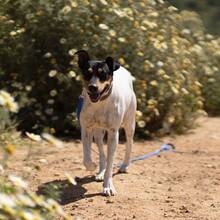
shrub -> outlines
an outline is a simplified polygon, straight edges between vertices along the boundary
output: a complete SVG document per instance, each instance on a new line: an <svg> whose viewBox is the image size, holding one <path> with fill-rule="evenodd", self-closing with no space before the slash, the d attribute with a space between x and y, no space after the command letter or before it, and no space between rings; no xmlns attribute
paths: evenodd
<svg viewBox="0 0 220 220"><path fill-rule="evenodd" d="M63 219L70 219L64 212L60 205L54 200L50 198L46 198L42 196L39 196L29 190L27 183L21 178L14 175L9 175L5 174L5 167L7 167L7 161L10 155L14 154L15 148L15 143L18 144L19 142L19 136L15 134L4 128L0 128L0 151L1 155L0 160L0 220L6 220L11 219L24 220L37 219L35 220L52 219L58 215L63 217ZM13 97L8 93L4 91L0 91L0 110L7 112L17 112L18 106Z"/></svg>
<svg viewBox="0 0 220 220"><path fill-rule="evenodd" d="M107 1L103 0L95 0L91 2L84 0L58 0L55 4L53 0L37 1L5 0L0 12L3 16L4 29L1 44L0 60L5 62L0 64L5 80L12 91L17 93L21 108L18 115L21 121L20 128L30 130L36 130L40 131L46 127L55 129L57 133L76 131L75 110L77 98L80 93L80 78L77 73L76 63L72 56L77 49L87 49L92 57L99 59L111 55L118 59L120 63L130 70L136 79L135 88L138 100L137 125L137 134L145 137L157 132L163 134L173 132L182 132L191 127L198 111L202 107L201 86L196 75L198 71L197 60L199 59L197 53L191 53L191 49L198 44L193 37L194 29L185 21L187 16L178 12L177 9L159 0L126 1L116 0ZM198 38L203 36L203 28L200 24ZM195 13L191 19L201 22ZM181 28L183 24L188 25L186 29ZM206 63L199 62L204 68ZM210 57L207 62L212 62Z"/></svg>

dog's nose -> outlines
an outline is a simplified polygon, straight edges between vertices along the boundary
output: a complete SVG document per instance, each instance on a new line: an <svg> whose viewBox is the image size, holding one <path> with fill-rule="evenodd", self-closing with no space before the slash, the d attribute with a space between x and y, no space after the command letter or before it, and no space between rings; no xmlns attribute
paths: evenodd
<svg viewBox="0 0 220 220"><path fill-rule="evenodd" d="M98 87L93 85L90 85L88 88L91 93L94 93L98 91Z"/></svg>

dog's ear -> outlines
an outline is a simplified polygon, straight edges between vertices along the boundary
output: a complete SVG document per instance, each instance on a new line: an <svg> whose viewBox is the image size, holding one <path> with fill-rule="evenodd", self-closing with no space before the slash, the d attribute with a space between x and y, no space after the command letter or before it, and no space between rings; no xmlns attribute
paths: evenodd
<svg viewBox="0 0 220 220"><path fill-rule="evenodd" d="M117 61L113 61L115 60L111 57L107 57L105 61L109 68L111 72L113 72L117 70L118 68L119 70L120 65Z"/></svg>
<svg viewBox="0 0 220 220"><path fill-rule="evenodd" d="M78 51L73 55L78 55L78 65L80 69L84 69L89 68L89 62L90 58L88 53L84 50L80 50Z"/></svg>

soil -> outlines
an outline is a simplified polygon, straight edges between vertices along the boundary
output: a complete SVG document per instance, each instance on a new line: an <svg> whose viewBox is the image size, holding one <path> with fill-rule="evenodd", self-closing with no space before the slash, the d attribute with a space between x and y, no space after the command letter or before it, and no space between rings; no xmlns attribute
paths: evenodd
<svg viewBox="0 0 220 220"><path fill-rule="evenodd" d="M75 219L134 219L155 220L170 219L181 220L185 219L202 220L220 220L220 118L201 118L199 121L199 127L187 134L174 137L165 137L159 140L140 142L135 142L133 149L132 156L142 155L157 150L164 143L170 142L176 145L176 152L163 152L158 156L154 156L143 161L137 161L130 165L128 173L124 174L118 174L115 168L113 181L117 191L117 195L112 197L105 197L101 195L102 189L102 183L94 181L94 173L90 173L86 171L82 164L82 147L79 140L65 142L63 149L51 146L44 142L38 146L32 147L28 161L26 157L27 152L19 148L9 164L9 170L14 173L20 175L25 175L28 181L30 186L33 190L41 193L48 185L53 184L60 188L60 201L63 206L65 211ZM123 157L124 147L121 143L117 149L115 160L116 165ZM72 176L77 176L77 186L67 184L66 171ZM98 157L97 153L93 152L94 161L98 161ZM93 146L93 150L97 151L97 147Z"/></svg>

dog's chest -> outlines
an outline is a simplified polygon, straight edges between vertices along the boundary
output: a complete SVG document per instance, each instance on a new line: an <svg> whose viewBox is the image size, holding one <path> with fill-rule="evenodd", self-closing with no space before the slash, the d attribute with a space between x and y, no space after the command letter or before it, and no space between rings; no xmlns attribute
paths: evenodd
<svg viewBox="0 0 220 220"><path fill-rule="evenodd" d="M104 107L94 109L90 107L86 107L82 110L80 118L80 121L84 127L85 126L87 129L98 128L109 129L116 126L120 120L120 117L118 113L118 108L113 108L113 106L106 108L106 106L102 106Z"/></svg>

